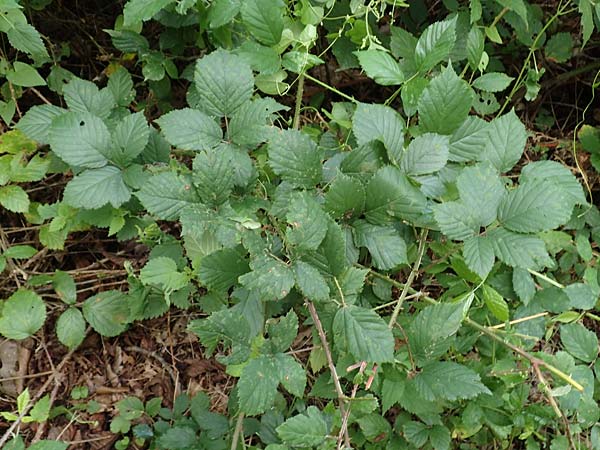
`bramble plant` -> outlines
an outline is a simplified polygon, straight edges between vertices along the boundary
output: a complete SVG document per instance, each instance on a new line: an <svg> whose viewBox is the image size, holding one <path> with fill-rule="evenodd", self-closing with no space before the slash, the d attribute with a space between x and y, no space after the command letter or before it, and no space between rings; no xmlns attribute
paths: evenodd
<svg viewBox="0 0 600 450"><path fill-rule="evenodd" d="M78 302L76 281L66 272L34 276L1 305L0 334L13 340L31 337L43 327L48 310L34 288L50 283L63 304L56 326L57 338L72 351L85 340L87 326L103 336L116 337L135 322L160 316L173 306L202 312L187 327L237 382L229 398L227 416L213 413L205 393L178 396L171 409L161 407L163 399L127 397L119 402L109 429L122 435L115 448L147 445L159 449L316 449L600 448L598 338L587 323L600 320L594 312L600 293L596 250L600 214L570 168L554 160L527 161L523 156L529 133L511 105L517 95L529 102L537 97L543 72L534 62L541 49L554 61L568 61L574 49L572 37L553 28L561 17L576 12L582 16L582 46L590 41L599 7L588 0L562 1L546 21L539 7L523 1L445 1L449 16L426 25L421 6L402 2L244 1L129 0L110 34L116 49L136 56L149 89L171 91L169 79L188 79L187 107L175 108L158 94L162 114L149 124L148 101L137 102L135 79L124 67L111 66L106 87L75 77L62 87L63 107L47 104L31 107L5 139L0 167L10 167L0 184L0 204L40 225L39 243L50 249L61 249L70 232L99 227L121 240L138 239L151 249L140 271L126 263L128 291L108 290ZM374 103L357 100L307 72L324 63L330 47L340 68L359 68L377 84L392 87L386 100ZM51 163L72 173L58 203L31 205L25 191L14 183L40 180ZM301 127L304 80L310 80L343 99L320 109L328 120ZM502 44L513 36L528 48L521 71L513 77L501 70ZM3 249L0 264L33 257L37 249L23 245ZM156 52L141 32L152 18L163 26ZM595 165L597 133L587 126L578 135ZM29 401L21 399L17 413L3 412L4 418L40 417L41 398L26 417ZM187 47L208 49L179 73ZM408 13L405 24L380 25L382 17L394 17L397 8ZM293 109L280 98L293 85L298 91ZM299 357L299 341L310 338L307 358ZM39 146L49 146L49 156L30 158ZM11 189L21 200L3 200ZM322 24L328 34L321 40L317 28ZM25 447L16 437L11 448Z"/></svg>

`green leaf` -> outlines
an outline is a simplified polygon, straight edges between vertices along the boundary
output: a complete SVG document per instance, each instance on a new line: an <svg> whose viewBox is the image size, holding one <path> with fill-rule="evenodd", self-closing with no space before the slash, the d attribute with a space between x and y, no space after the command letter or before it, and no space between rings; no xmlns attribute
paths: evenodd
<svg viewBox="0 0 600 450"><path fill-rule="evenodd" d="M484 284L481 289L482 289L483 297L485 303L487 307L494 316L500 321L505 322L509 320L509 309L508 305L500 293L490 286Z"/></svg>
<svg viewBox="0 0 600 450"><path fill-rule="evenodd" d="M29 54L35 58L43 58L49 56L45 46L38 31L34 27L27 23L13 23L13 25L7 32L7 36L10 43L14 48Z"/></svg>
<svg viewBox="0 0 600 450"><path fill-rule="evenodd" d="M310 194L303 192L295 195L290 204L286 218L287 221L290 226L287 230L286 237L289 243L302 250L316 250L326 235L328 218L326 214Z"/></svg>
<svg viewBox="0 0 600 450"><path fill-rule="evenodd" d="M362 432L369 441L374 442L378 442L387 438L391 432L391 426L389 421L381 415L377 413L373 413L360 417L357 421Z"/></svg>
<svg viewBox="0 0 600 450"><path fill-rule="evenodd" d="M468 84L457 76L452 67L448 66L441 74L433 78L420 97L418 104L420 127L423 131L449 135L459 128L467 117L473 102L473 92Z"/></svg>
<svg viewBox="0 0 600 450"><path fill-rule="evenodd" d="M449 160L457 162L461 162L474 161L478 160L487 142L487 133L488 123L476 116L469 116L452 135L450 139L449 156Z"/></svg>
<svg viewBox="0 0 600 450"><path fill-rule="evenodd" d="M593 33L594 29L594 18L593 5L592 0L580 0L578 3L578 9L581 15L581 24L583 35L582 44L583 48L589 40Z"/></svg>
<svg viewBox="0 0 600 450"><path fill-rule="evenodd" d="M527 11L527 6L524 0L496 0L496 2L503 6L507 8L511 11L515 13L522 19L524 23L526 28L529 26L528 16Z"/></svg>
<svg viewBox="0 0 600 450"><path fill-rule="evenodd" d="M240 379L237 384L239 404L240 410L249 416L263 413L273 404L279 383L279 372L275 360L268 356L262 355L257 358L251 359L243 369Z"/></svg>
<svg viewBox="0 0 600 450"><path fill-rule="evenodd" d="M231 249L222 249L201 258L197 272L199 281L210 289L222 292L226 291L237 282L238 277L249 271L248 263L240 254L237 250Z"/></svg>
<svg viewBox="0 0 600 450"><path fill-rule="evenodd" d="M407 421L403 426L403 433L407 441L414 445L414 446L418 448L422 448L426 443L429 437L429 428L425 425L419 422L413 421Z"/></svg>
<svg viewBox="0 0 600 450"><path fill-rule="evenodd" d="M246 102L250 101L253 91L254 81L251 68L238 56L223 50L218 50L198 60L194 74L195 87L197 91L199 104L208 114L219 116L230 116Z"/></svg>
<svg viewBox="0 0 600 450"><path fill-rule="evenodd" d="M67 110L51 105L43 105L30 108L25 115L21 118L16 127L30 138L42 144L47 144L49 139L49 132L53 119L58 116L64 114Z"/></svg>
<svg viewBox="0 0 600 450"><path fill-rule="evenodd" d="M106 155L110 153L111 141L110 133L101 119L88 113L74 112L69 112L53 119L49 132L49 142L53 151L65 162L71 166L87 168L100 168L107 164Z"/></svg>
<svg viewBox="0 0 600 450"><path fill-rule="evenodd" d="M29 259L37 253L37 249L31 246L27 245L13 245L5 250L2 255L8 258L19 259Z"/></svg>
<svg viewBox="0 0 600 450"><path fill-rule="evenodd" d="M60 299L66 304L71 305L75 304L77 299L77 288L73 277L66 272L57 269L52 277L52 285Z"/></svg>
<svg viewBox="0 0 600 450"><path fill-rule="evenodd" d="M404 141L404 122L401 116L391 108L387 106L376 104L369 104L359 103L354 114L352 122L352 129L359 145L364 145L374 140L379 140L384 144L392 161L400 162Z"/></svg>
<svg viewBox="0 0 600 450"><path fill-rule="evenodd" d="M500 92L505 90L510 84L514 79L514 78L507 75L501 72L490 72L482 75L473 81L473 87L486 92Z"/></svg>
<svg viewBox="0 0 600 450"><path fill-rule="evenodd" d="M380 169L371 179L366 190L366 209L365 216L368 221L375 224L386 224L389 220L390 216L397 217L402 219L411 220L418 218L425 209L427 205L427 200L425 196L416 186L412 185L408 178L396 168L391 166L387 166Z"/></svg>
<svg viewBox="0 0 600 450"><path fill-rule="evenodd" d="M62 442L53 440L41 440L33 444L28 447L28 450L65 450L69 447L69 443Z"/></svg>
<svg viewBox="0 0 600 450"><path fill-rule="evenodd" d="M228 198L234 186L234 172L231 170L232 166L232 155L224 153L221 149L213 149L199 152L193 162L193 170L194 168L193 181L198 193L203 201L207 204L217 206L225 202Z"/></svg>
<svg viewBox="0 0 600 450"><path fill-rule="evenodd" d="M116 105L116 102L110 89L105 88L101 90L92 82L78 78L74 78L63 88L64 98L71 112L83 114L89 113L102 119L107 119Z"/></svg>
<svg viewBox="0 0 600 450"><path fill-rule="evenodd" d="M254 147L267 140L271 133L271 127L267 124L272 118L276 112L289 109L270 98L260 98L249 102L244 103L236 112L233 116L229 124L228 131L229 139L238 145Z"/></svg>
<svg viewBox="0 0 600 450"><path fill-rule="evenodd" d="M598 338L594 332L585 328L584 326L578 323L560 325L560 331L561 341L567 352L568 352L573 356L587 363L593 362L598 356Z"/></svg>
<svg viewBox="0 0 600 450"><path fill-rule="evenodd" d="M324 441L327 436L328 430L327 424L323 417L322 413L314 406L309 406L306 411L306 414L299 414L288 419L276 428L277 433L282 441L289 445L296 447L311 447L320 446Z"/></svg>
<svg viewBox="0 0 600 450"><path fill-rule="evenodd" d="M377 83L384 86L393 85L398 85L402 84L405 78L403 73L398 63L389 53L379 50L354 51L354 53L358 58L361 67L366 73L368 77L372 79Z"/></svg>
<svg viewBox="0 0 600 450"><path fill-rule="evenodd" d="M378 363L394 361L394 339L391 331L381 317L372 310L352 305L349 305L338 310L333 321L334 342L338 348L345 348L359 361Z"/></svg>
<svg viewBox="0 0 600 450"><path fill-rule="evenodd" d="M284 26L284 17L283 17L285 5L281 0L243 0L241 7L241 16L244 24L252 35L260 42L265 45L270 46L278 44L281 39Z"/></svg>
<svg viewBox="0 0 600 450"><path fill-rule="evenodd" d="M212 148L221 142L222 138L222 132L218 123L202 111L186 108L184 109L172 111L160 117L156 121L160 126L165 137L169 143L178 148L186 150L200 150Z"/></svg>
<svg viewBox="0 0 600 450"><path fill-rule="evenodd" d="M564 291L569 298L571 307L577 309L588 310L594 308L598 299L598 296L589 285L582 283L573 283L566 287Z"/></svg>
<svg viewBox="0 0 600 450"><path fill-rule="evenodd" d="M435 220L441 230L448 238L461 241L466 240L478 234L480 228L477 219L474 215L476 212L462 202L454 201L437 204L432 207Z"/></svg>
<svg viewBox="0 0 600 450"><path fill-rule="evenodd" d="M179 217L180 213L187 207L196 203L199 201L192 188L184 179L173 172L163 172L155 175L149 178L144 184L141 190L135 194L139 199L148 212L163 220L173 220Z"/></svg>
<svg viewBox="0 0 600 450"><path fill-rule="evenodd" d="M554 161L545 160L530 163L524 166L519 177L519 183L524 184L536 180L544 180L554 185L566 194L571 203L576 204L586 204L586 197L581 185L570 169L558 162Z"/></svg>
<svg viewBox="0 0 600 450"><path fill-rule="evenodd" d="M478 275L484 281L492 269L495 259L494 251L491 241L485 236L474 236L465 240L463 248L463 256L469 269Z"/></svg>
<svg viewBox="0 0 600 450"><path fill-rule="evenodd" d="M390 46L393 55L397 58L401 58L411 60L414 58L415 51L418 39L408 31L404 29L394 26L390 26L391 35Z"/></svg>
<svg viewBox="0 0 600 450"><path fill-rule="evenodd" d="M30 65L22 62L15 61L13 64L13 71L8 72L6 75L7 80L13 84L19 86L27 87L42 86L46 85L44 78L40 75L36 69Z"/></svg>
<svg viewBox="0 0 600 450"><path fill-rule="evenodd" d="M449 153L449 137L431 133L424 133L411 141L402 158L401 165L402 171L411 176L428 174L436 172L442 169L447 164Z"/></svg>
<svg viewBox="0 0 600 450"><path fill-rule="evenodd" d="M570 218L574 206L563 190L551 183L544 180L534 180L523 184L508 193L500 204L498 211L498 219L505 227L513 231L525 233L532 233L554 229L566 223Z"/></svg>
<svg viewBox="0 0 600 450"><path fill-rule="evenodd" d="M128 27L135 24L135 23L149 20L163 8L175 2L175 0L129 0L126 4L123 11L124 19L123 26Z"/></svg>
<svg viewBox="0 0 600 450"><path fill-rule="evenodd" d="M451 435L450 430L446 427L442 425L433 425L429 432L429 437L430 443L434 450L449 450L451 442Z"/></svg>
<svg viewBox="0 0 600 450"><path fill-rule="evenodd" d="M77 348L83 341L85 337L86 323L80 310L74 307L70 307L60 315L56 323L56 331L59 341L70 349Z"/></svg>
<svg viewBox="0 0 600 450"><path fill-rule="evenodd" d="M531 275L527 270L520 268L514 268L513 270L512 281L513 289L520 299L524 305L528 305L533 298L536 292L536 288L535 284Z"/></svg>
<svg viewBox="0 0 600 450"><path fill-rule="evenodd" d="M114 143L127 162L132 161L145 149L149 141L150 133L150 129L147 123L143 112L139 112L128 116L118 123L112 135Z"/></svg>
<svg viewBox="0 0 600 450"><path fill-rule="evenodd" d="M329 300L330 292L329 288L324 278L316 268L306 262L300 261L294 262L294 271L296 280L296 284L303 295L312 301L325 301Z"/></svg>
<svg viewBox="0 0 600 450"><path fill-rule="evenodd" d="M414 379L416 388L419 393L425 400L432 401L442 399L453 401L461 399L468 399L476 397L481 394L487 394L491 395L493 393L482 383L478 374L466 366L452 362L447 361L430 363L426 365L421 372L416 375ZM447 381L452 379L452 383Z"/></svg>
<svg viewBox="0 0 600 450"><path fill-rule="evenodd" d="M158 286L166 291L175 291L185 287L188 283L188 278L185 274L178 271L176 262L172 259L165 256L151 258L140 271L140 280L143 284L148 285Z"/></svg>
<svg viewBox="0 0 600 450"><path fill-rule="evenodd" d="M0 205L10 211L18 213L23 213L28 212L30 204L29 198L27 194L20 186L14 185L9 185L0 187Z"/></svg>
<svg viewBox="0 0 600 450"><path fill-rule="evenodd" d="M293 395L300 398L303 398L306 385L306 377L307 379L306 371L303 366L290 355L281 353L274 356L275 357L279 371L279 375L280 381L284 388ZM295 332L293 338L297 337L296 336Z"/></svg>
<svg viewBox="0 0 600 450"><path fill-rule="evenodd" d="M156 443L162 448L172 450L185 450L191 448L198 440L196 432L193 428L185 426L174 426L168 428L161 436L156 439Z"/></svg>
<svg viewBox="0 0 600 450"><path fill-rule="evenodd" d="M21 340L28 338L36 333L44 324L46 317L46 307L44 302L41 297L34 292L20 288L5 301L1 310L0 325L0 334L9 339Z"/></svg>
<svg viewBox="0 0 600 450"><path fill-rule="evenodd" d="M29 412L27 416L22 419L24 423L32 422L36 422L40 423L48 421L50 410L50 395L46 394L36 402Z"/></svg>
<svg viewBox="0 0 600 450"><path fill-rule="evenodd" d="M239 12L241 7L241 0L216 0L211 3L207 18L212 29L218 28L231 22Z"/></svg>
<svg viewBox="0 0 600 450"><path fill-rule="evenodd" d="M119 291L109 290L90 297L83 303L83 315L92 328L102 336L111 337L116 336L125 331L128 322L129 314L129 306L127 300L126 294Z"/></svg>
<svg viewBox="0 0 600 450"><path fill-rule="evenodd" d="M360 181L354 178L338 172L330 185L325 197L324 208L333 217L337 219L344 217L357 217L362 213L365 205L366 190Z"/></svg>
<svg viewBox="0 0 600 450"><path fill-rule="evenodd" d="M392 269L398 265L408 263L406 243L397 230L391 226L384 227L370 224L364 221L360 220L354 223L354 228L356 245L367 248L372 257L374 266L379 269L384 270Z"/></svg>
<svg viewBox="0 0 600 450"><path fill-rule="evenodd" d="M487 226L496 220L498 207L506 193L505 185L492 167L486 164L481 164L464 168L458 177L456 182L460 197L463 204L468 206L470 210L476 219L478 224L482 226Z"/></svg>
<svg viewBox="0 0 600 450"><path fill-rule="evenodd" d="M131 103L135 95L134 84L131 76L127 69L120 65L110 76L107 84L108 90L112 93L114 102L119 106L126 107Z"/></svg>
<svg viewBox="0 0 600 450"><path fill-rule="evenodd" d="M311 140L309 136L296 130L279 130L271 139L268 146L269 164L275 173L284 180L298 187L312 188L322 180L322 174L321 157L315 143Z"/></svg>
<svg viewBox="0 0 600 450"><path fill-rule="evenodd" d="M290 267L281 261L268 256L261 256L251 261L250 266L252 271L239 277L239 282L249 290L254 290L260 295L263 300L278 300L287 296L295 283L294 273Z"/></svg>
<svg viewBox="0 0 600 450"><path fill-rule="evenodd" d="M97 209L109 203L116 208L127 202L131 197L131 193L127 186L125 185L122 172L117 168L113 166L106 166L99 169L94 169L86 170L72 179L67 185L64 191L64 201L70 206L87 209Z"/></svg>
<svg viewBox="0 0 600 450"><path fill-rule="evenodd" d="M487 126L488 134L485 147L479 159L483 161L488 161L500 172L508 172L518 162L522 155L527 138L527 133L523 124L518 118L513 110L502 116L496 118Z"/></svg>
<svg viewBox="0 0 600 450"><path fill-rule="evenodd" d="M419 72L424 73L435 67L438 63L446 60L455 43L456 37L456 18L438 22L436 22L430 25L423 31L416 44L414 56L415 62Z"/></svg>
<svg viewBox="0 0 600 450"><path fill-rule="evenodd" d="M552 264L547 252L543 241L536 236L514 233L503 228L497 228L488 232L488 237L494 248L494 252L498 258L506 264L512 267L518 267L526 269L530 268L534 269L545 265Z"/></svg>

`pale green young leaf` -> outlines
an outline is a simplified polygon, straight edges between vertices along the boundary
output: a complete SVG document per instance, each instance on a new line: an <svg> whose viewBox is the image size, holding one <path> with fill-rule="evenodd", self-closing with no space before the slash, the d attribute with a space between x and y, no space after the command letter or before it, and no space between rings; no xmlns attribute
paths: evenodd
<svg viewBox="0 0 600 450"><path fill-rule="evenodd" d="M488 133L484 150L480 155L479 159L483 161L488 161L500 172L508 172L518 162L522 155L527 138L527 133L523 124L516 115L513 109L505 115L495 118L487 127Z"/></svg>
<svg viewBox="0 0 600 450"><path fill-rule="evenodd" d="M49 131L54 118L67 112L66 110L53 105L40 105L30 108L26 113L19 121L16 127L30 138L42 144L47 144L49 139Z"/></svg>
<svg viewBox="0 0 600 450"><path fill-rule="evenodd" d="M248 263L240 254L237 250L231 249L222 249L201 258L197 271L199 281L209 289L223 292L227 290L237 282L238 277L249 271Z"/></svg>
<svg viewBox="0 0 600 450"><path fill-rule="evenodd" d="M517 267L513 269L512 280L512 285L513 289L518 296L521 301L524 305L528 305L533 298L536 292L536 287L532 277L530 273L525 269Z"/></svg>
<svg viewBox="0 0 600 450"><path fill-rule="evenodd" d="M415 379L415 385L419 393L425 400L432 401L442 399L451 401L474 398L481 394L493 394L482 382L479 375L471 369L463 365L447 361L437 361L426 365L421 372L416 375ZM447 381L452 379L452 383Z"/></svg>
<svg viewBox="0 0 600 450"><path fill-rule="evenodd" d="M148 179L140 191L135 194L141 202L148 212L163 220L173 220L179 217L180 213L187 207L199 202L199 200L191 186L187 181L173 172L164 172L155 175Z"/></svg>
<svg viewBox="0 0 600 450"><path fill-rule="evenodd" d="M418 102L418 107L420 126L423 131L449 135L456 131L467 117L473 102L473 92L468 84L457 76L452 67L448 65L441 74L435 77L424 90Z"/></svg>
<svg viewBox="0 0 600 450"><path fill-rule="evenodd" d="M468 267L472 271L477 274L480 278L484 280L490 272L493 266L495 259L494 249L488 237L484 236L474 236L464 240L463 251L463 256Z"/></svg>
<svg viewBox="0 0 600 450"><path fill-rule="evenodd" d="M70 112L53 118L49 133L49 142L52 149L62 160L71 166L89 168L99 168L106 165L107 159L105 155L110 154L111 140L108 129L101 119L89 113Z"/></svg>
<svg viewBox="0 0 600 450"><path fill-rule="evenodd" d="M473 81L473 87L486 92L500 92L505 90L515 78L509 76L504 73L500 72L489 72L479 77Z"/></svg>
<svg viewBox="0 0 600 450"><path fill-rule="evenodd" d="M83 305L83 314L86 320L96 332L103 336L110 337L116 336L125 331L129 318L129 306L126 294L120 291L110 290L95 295L87 299Z"/></svg>
<svg viewBox="0 0 600 450"><path fill-rule="evenodd" d="M525 233L532 233L554 229L564 224L570 219L573 208L573 204L567 196L564 190L547 180L537 179L522 184L517 188L509 192L503 199L498 208L498 219L505 227L513 231Z"/></svg>
<svg viewBox="0 0 600 450"><path fill-rule="evenodd" d="M128 27L135 24L135 23L149 20L163 8L175 2L175 0L129 0L125 5L123 12L124 18L124 26Z"/></svg>
<svg viewBox="0 0 600 450"><path fill-rule="evenodd" d="M366 247L371 255L375 267L382 270L388 270L400 265L408 262L407 255L407 248L404 240L393 226L381 226L373 225L359 219L353 224L356 246Z"/></svg>
<svg viewBox="0 0 600 450"><path fill-rule="evenodd" d="M399 162L402 152L404 141L404 122L401 116L391 108L387 106L376 104L369 104L359 103L354 114L352 122L352 129L359 145L364 145L373 140L380 140L385 146L391 160Z"/></svg>
<svg viewBox="0 0 600 450"><path fill-rule="evenodd" d="M587 363L593 362L598 356L598 338L595 333L578 323L561 325L560 330L561 341L566 350L573 356Z"/></svg>
<svg viewBox="0 0 600 450"><path fill-rule="evenodd" d="M209 114L219 116L230 116L246 102L250 100L253 90L254 80L251 68L238 56L223 50L218 50L198 60L194 74L195 87L197 91L199 106Z"/></svg>
<svg viewBox="0 0 600 450"><path fill-rule="evenodd" d="M291 226L287 229L286 236L289 243L302 250L316 250L324 238L327 232L327 227L328 217L316 200L314 200L310 194L303 192L295 195L292 199L286 217L287 222Z"/></svg>
<svg viewBox="0 0 600 450"><path fill-rule="evenodd" d="M423 175L433 173L442 169L447 164L449 153L449 138L435 133L424 133L411 141L401 160L401 169L408 175Z"/></svg>
<svg viewBox="0 0 600 450"><path fill-rule="evenodd" d="M49 417L51 404L50 399L50 394L46 394L36 402L30 410L27 416L23 418L23 423L34 422L41 423L47 421Z"/></svg>
<svg viewBox="0 0 600 450"><path fill-rule="evenodd" d="M498 175L492 167L486 164L481 164L474 166L470 166L463 169L456 182L460 197L464 205L467 205L470 210L477 219L479 225L484 226L488 226L496 219L498 207L503 198L506 194L506 190L503 183Z"/></svg>
<svg viewBox="0 0 600 450"><path fill-rule="evenodd" d="M446 60L456 41L456 18L443 21L435 22L427 27L420 36L416 45L414 58L417 67L420 72L426 72L435 67L438 63Z"/></svg>
<svg viewBox="0 0 600 450"><path fill-rule="evenodd" d="M302 365L292 356L287 354L280 353L274 356L278 367L280 381L283 387L290 393L296 397L303 398L307 379L306 371ZM294 339L296 336L294 333Z"/></svg>
<svg viewBox="0 0 600 450"><path fill-rule="evenodd" d="M266 411L273 404L279 383L279 371L275 360L271 356L262 355L257 358L252 359L244 367L240 378L237 385L240 410L249 416L260 414Z"/></svg>
<svg viewBox="0 0 600 450"><path fill-rule="evenodd" d="M273 134L268 146L269 164L275 173L284 180L298 187L312 188L322 180L322 174L321 157L316 145L308 135L295 130L281 130Z"/></svg>
<svg viewBox="0 0 600 450"><path fill-rule="evenodd" d="M232 170L232 155L223 152L218 149L210 150L200 151L194 159L193 164L193 182L201 199L204 203L216 206L221 204L227 200L234 186L234 173Z"/></svg>
<svg viewBox="0 0 600 450"><path fill-rule="evenodd" d="M66 310L61 314L56 323L56 331L59 341L70 349L73 349L77 347L83 342L85 335L86 323L79 309L72 307Z"/></svg>
<svg viewBox="0 0 600 450"><path fill-rule="evenodd" d="M114 144L126 161L131 161L137 157L146 147L149 141L150 134L150 130L143 112L138 112L128 116L118 123L112 135Z"/></svg>
<svg viewBox="0 0 600 450"><path fill-rule="evenodd" d="M161 256L150 259L140 271L140 281L146 285L157 286L167 291L173 291L178 290L186 286L189 281L187 275L178 271L176 262L170 258L165 256Z"/></svg>
<svg viewBox="0 0 600 450"><path fill-rule="evenodd" d="M112 109L116 106L116 102L110 89L105 88L100 90L95 84L90 81L75 78L63 87L64 98L68 106L70 111L82 114L88 113L102 119L107 119L111 113Z"/></svg>
<svg viewBox="0 0 600 450"><path fill-rule="evenodd" d="M488 232L488 236L494 248L494 252L499 259L506 264L512 267L517 267L525 269L533 269L552 264L544 243L541 239L533 235L520 234L512 232L503 228L497 228Z"/></svg>
<svg viewBox="0 0 600 450"><path fill-rule="evenodd" d="M576 204L586 204L586 197L581 185L569 168L556 161L543 160L530 163L524 166L519 177L519 183L524 184L536 180L544 180L554 185L566 194L571 203Z"/></svg>
<svg viewBox="0 0 600 450"><path fill-rule="evenodd" d="M29 210L30 202L28 195L20 186L14 185L0 186L0 205L4 208L12 212L20 213L24 213Z"/></svg>
<svg viewBox="0 0 600 450"><path fill-rule="evenodd" d="M477 235L480 227L474 210L464 204L464 203L457 201L447 202L434 205L432 209L435 220L443 233L449 238L455 240L463 241Z"/></svg>
<svg viewBox="0 0 600 450"><path fill-rule="evenodd" d="M241 13L242 21L252 35L260 42L265 45L270 46L278 44L281 38L284 27L284 16L285 4L280 0L243 0L241 7Z"/></svg>
<svg viewBox="0 0 600 450"><path fill-rule="evenodd" d="M333 321L334 340L336 347L348 350L357 361L364 361L376 363L380 363L393 361L394 355L394 339L391 331L381 317L372 310L352 305L349 305L338 310Z"/></svg>
<svg viewBox="0 0 600 450"><path fill-rule="evenodd" d="M355 178L346 175L342 173L338 173L330 185L325 197L324 209L334 217L338 219L344 217L356 217L360 215L364 209L366 193L365 189L361 182Z"/></svg>
<svg viewBox="0 0 600 450"><path fill-rule="evenodd" d="M222 132L219 124L205 113L201 111L189 108L171 111L155 121L160 125L162 132L169 143L178 148L186 150L198 150L209 149L220 143L222 139Z"/></svg>
<svg viewBox="0 0 600 450"><path fill-rule="evenodd" d="M371 179L367 187L366 192L365 216L368 221L374 224L384 224L388 223L391 217L395 217L408 220L412 220L419 217L423 212L427 205L427 200L424 194L415 186L411 183L409 179L396 168L391 166L387 166L380 169Z"/></svg>
<svg viewBox="0 0 600 450"><path fill-rule="evenodd" d="M295 283L295 279L293 271L288 265L283 262L268 256L261 256L251 261L250 266L252 271L239 277L239 282L248 289L255 291L260 295L262 300L278 300L287 296Z"/></svg>
<svg viewBox="0 0 600 450"><path fill-rule="evenodd" d="M400 85L404 81L405 77L398 63L389 53L379 50L366 50L353 52L358 58L361 67L365 72L369 78L373 79L377 83L384 86L393 85Z"/></svg>
<svg viewBox="0 0 600 450"><path fill-rule="evenodd" d="M469 116L450 137L449 148L449 160L457 162L477 161L484 149L487 141L487 129L490 124L476 116Z"/></svg>
<svg viewBox="0 0 600 450"><path fill-rule="evenodd" d="M75 177L67 184L64 191L63 198L66 204L74 207L88 209L97 209L109 203L116 208L127 202L131 197L131 192L124 182L122 172L117 168L113 166L106 166L101 168L86 170Z"/></svg>
<svg viewBox="0 0 600 450"><path fill-rule="evenodd" d="M500 293L498 293L495 289L485 283L481 288L484 302L491 313L500 321L505 322L509 319L509 309L508 305Z"/></svg>
<svg viewBox="0 0 600 450"><path fill-rule="evenodd" d="M44 79L33 66L17 61L13 62L13 71L9 71L6 75L7 80L13 84L18 86L27 87L43 86L47 84Z"/></svg>
<svg viewBox="0 0 600 450"><path fill-rule="evenodd" d="M294 270L297 287L305 297L312 301L320 302L329 300L330 292L329 288L323 276L317 269L310 264L302 261L298 261L294 263Z"/></svg>
<svg viewBox="0 0 600 450"><path fill-rule="evenodd" d="M19 50L29 54L35 59L42 58L47 58L49 55L38 31L34 27L27 23L17 22L6 32L8 40L13 47Z"/></svg>
<svg viewBox="0 0 600 450"><path fill-rule="evenodd" d="M306 411L306 414L299 414L288 419L276 428L277 433L283 442L294 447L318 447L323 443L327 436L328 430L328 426L321 413L315 406L309 406Z"/></svg>
<svg viewBox="0 0 600 450"><path fill-rule="evenodd" d="M19 289L10 296L4 303L1 311L0 324L0 334L9 339L22 340L30 337L36 333L44 324L46 317L46 307L44 302L40 296L32 291L24 289Z"/></svg>

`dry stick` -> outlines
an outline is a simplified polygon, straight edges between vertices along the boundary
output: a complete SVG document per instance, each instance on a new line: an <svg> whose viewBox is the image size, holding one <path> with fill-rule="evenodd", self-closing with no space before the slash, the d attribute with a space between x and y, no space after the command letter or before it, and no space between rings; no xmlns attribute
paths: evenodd
<svg viewBox="0 0 600 450"><path fill-rule="evenodd" d="M26 406L15 421L11 425L0 439L0 447L1 449L11 436L13 432L21 423L23 418L24 418L31 408L44 393L50 384L58 375L60 371L72 356L76 349L71 349L56 367L55 371L48 378Z"/></svg>
<svg viewBox="0 0 600 450"><path fill-rule="evenodd" d="M537 364L544 367L579 391L583 393L584 387L567 374L554 366L522 349L506 341L501 337L496 334L496 331L488 327L481 325L468 317L463 320L467 325L479 331L504 346L510 349L518 355L528 360L533 364ZM406 285L379 273L369 268L371 274L376 277L385 280L394 286L403 289ZM421 298L431 304L438 304L438 301L426 295L422 295ZM408 287L408 293L417 293L415 289ZM359 267L365 267L359 265Z"/></svg>
<svg viewBox="0 0 600 450"><path fill-rule="evenodd" d="M340 413L344 416L346 409L346 397L342 389L336 369L322 324L313 303L307 300L306 304L317 329L328 363L338 397ZM343 433L346 446L350 448L350 440L347 428L341 428L340 433Z"/></svg>
<svg viewBox="0 0 600 450"><path fill-rule="evenodd" d="M232 443L230 449L233 450L237 450L238 441L241 434L242 434L243 428L243 424L244 414L243 412L239 412L234 432L232 439Z"/></svg>

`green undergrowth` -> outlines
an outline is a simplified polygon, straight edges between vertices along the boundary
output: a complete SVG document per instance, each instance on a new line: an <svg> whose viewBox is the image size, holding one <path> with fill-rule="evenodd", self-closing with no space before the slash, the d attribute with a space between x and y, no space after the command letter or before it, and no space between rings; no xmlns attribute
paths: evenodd
<svg viewBox="0 0 600 450"><path fill-rule="evenodd" d="M138 240L151 250L142 268L126 262L127 290L105 290L83 300L68 272L32 276L1 305L0 335L17 340L35 336L47 321L48 309L41 287L50 285L61 303L51 316L58 341L75 352L90 329L106 337L119 336L139 321L159 317L173 307L198 312L187 328L236 381L225 415L212 412L205 393L179 395L170 409L162 399L124 398L116 404L110 430L120 436L115 448L192 449L419 449L482 448L571 449L600 448L598 335L598 238L600 213L579 180L582 174L554 160L523 158L530 134L512 104L537 99L545 69L538 59L554 64L570 60L576 51L595 45L599 6L589 0L557 2L551 12L522 1L445 1L441 17L428 21L427 10L400 2L250 1L129 0L109 33L123 60L110 62L107 82L101 86L72 74L50 88L62 101L31 107L1 139L0 205L39 227L39 246L3 244L0 268L20 277L20 262L35 256L40 249L61 250L71 232L101 228L119 241ZM3 438L10 449L26 448L17 423L46 420L96 406L90 402L59 405L21 393L16 410L1 413L13 426ZM318 76L328 66L359 69L388 96L361 102ZM48 173L70 173L59 202L47 204L31 200L21 183L41 181ZM316 83L332 96L328 102L303 105L304 83ZM577 135L594 160L600 150L596 130L586 124ZM173 108L171 80L188 81L186 108ZM581 17L581 32L561 31L560 22L567 17ZM150 21L161 26L157 49L143 33ZM505 70L504 59L511 52L521 55L518 72ZM0 0L0 6L22 21L16 1ZM68 443L41 441L28 448L65 449ZM302 113L318 110L322 121L307 124ZM140 70L133 76L120 61L135 59ZM147 116L151 98L161 108L158 117ZM294 107L285 106L289 89L295 89ZM190 47L202 53L190 59ZM78 390L75 401L88 397Z"/></svg>

